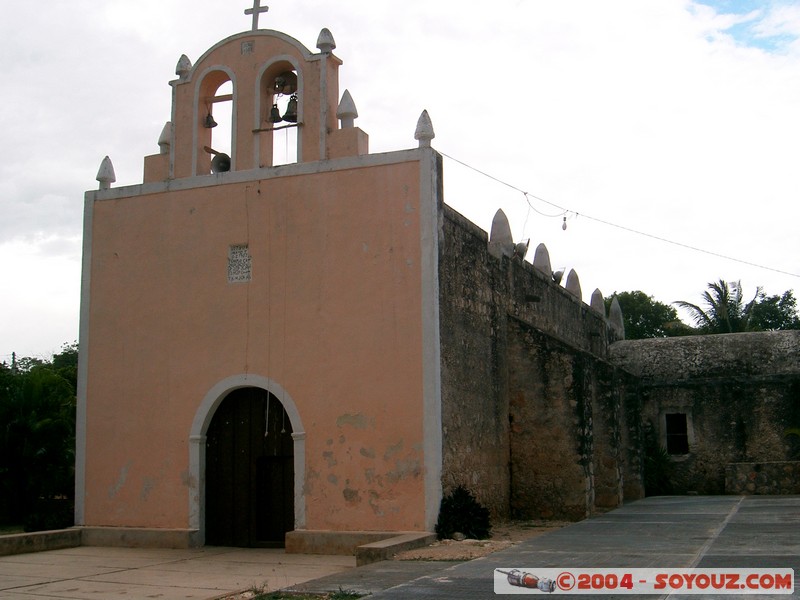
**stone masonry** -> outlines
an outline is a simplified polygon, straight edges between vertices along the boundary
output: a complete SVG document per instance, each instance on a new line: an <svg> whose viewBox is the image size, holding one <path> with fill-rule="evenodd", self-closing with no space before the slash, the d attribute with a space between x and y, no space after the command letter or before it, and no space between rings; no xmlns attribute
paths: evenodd
<svg viewBox="0 0 800 600"><path fill-rule="evenodd" d="M598 509L618 506L624 497L642 497L638 403L628 400L629 375L606 360L608 345L617 335L601 312L589 307L546 274L517 257L490 255L487 234L446 205L442 207L440 246L440 333L442 356L443 485L445 493L459 484L467 485L496 517L582 519Z"/></svg>
<svg viewBox="0 0 800 600"><path fill-rule="evenodd" d="M767 485L767 481L786 479L786 475L771 477L761 476L772 468L765 465L800 459L800 437L788 433L790 429L800 427L800 331L779 331L616 342L610 348L611 361L638 377L642 403L642 417L660 433L662 445L666 446L665 416L670 413L687 415L689 453L672 456L674 468L673 483L676 494L694 491L702 494L735 493L784 493L798 484ZM733 463L762 463L763 470L739 465L730 470ZM732 485L742 471L747 481L743 485Z"/></svg>
<svg viewBox="0 0 800 600"><path fill-rule="evenodd" d="M644 431L651 426L666 448L666 415L685 415L689 452L670 456L674 493L787 493L798 485L795 463L800 457L800 438L785 433L800 423L800 332L773 332L626 341L599 305L582 303L576 273L562 287L537 254L532 264L517 256L504 215L494 221L492 237L449 207L441 205L439 263L444 493L462 483L497 517L578 519L644 495Z"/></svg>

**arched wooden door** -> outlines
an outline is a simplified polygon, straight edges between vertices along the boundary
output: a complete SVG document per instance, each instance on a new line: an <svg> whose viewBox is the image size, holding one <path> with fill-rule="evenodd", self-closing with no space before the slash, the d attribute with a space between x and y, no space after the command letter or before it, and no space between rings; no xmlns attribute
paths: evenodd
<svg viewBox="0 0 800 600"><path fill-rule="evenodd" d="M275 396L260 388L240 388L228 394L217 409L207 431L206 454L206 544L211 545L245 547L284 547L286 532L294 528L294 488L293 445L291 425L283 406Z"/></svg>

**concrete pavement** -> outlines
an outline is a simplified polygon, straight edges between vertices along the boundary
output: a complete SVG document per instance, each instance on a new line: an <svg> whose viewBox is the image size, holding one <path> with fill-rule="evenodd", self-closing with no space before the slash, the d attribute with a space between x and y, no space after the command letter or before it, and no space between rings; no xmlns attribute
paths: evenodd
<svg viewBox="0 0 800 600"><path fill-rule="evenodd" d="M646 498L610 512L543 535L484 558L462 563L386 561L356 568L354 557L287 555L279 550L208 548L193 550L154 550L84 547L0 558L0 600L84 600L92 598L146 598L207 600L254 586L312 592L351 590L371 594L375 600L416 598L435 599L481 599L493 597L494 568L607 567L795 568L795 596L800 596L800 496L689 496Z"/></svg>
<svg viewBox="0 0 800 600"><path fill-rule="evenodd" d="M354 578L360 569L342 572L338 576L344 588L376 592L369 600L444 599L482 599L494 597L493 574L495 568L559 568L563 567L602 568L696 567L701 568L791 568L795 570L794 597L800 596L800 496L683 496L679 497L654 497L635 502L600 516L565 527L480 559L453 565L409 582L383 590L379 589L378 580L365 578L363 586ZM638 597L633 595L603 595L605 599ZM320 581L311 581L305 588L319 587ZM381 568L380 563L362 568ZM655 599L657 594L639 597ZM673 594L659 597L681 598ZM723 598L743 598L742 594ZM789 598L775 595L758 597ZM711 599L715 595L698 596Z"/></svg>
<svg viewBox="0 0 800 600"><path fill-rule="evenodd" d="M0 600L62 600L111 599L208 600L254 587L275 590L356 567L353 556L331 556L289 555L274 549L207 548L183 550L113 548L83 546L69 549L0 557Z"/></svg>

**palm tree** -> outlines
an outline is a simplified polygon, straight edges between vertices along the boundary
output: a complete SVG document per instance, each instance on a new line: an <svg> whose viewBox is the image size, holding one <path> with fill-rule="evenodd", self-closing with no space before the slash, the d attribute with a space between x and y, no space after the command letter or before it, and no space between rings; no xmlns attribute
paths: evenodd
<svg viewBox="0 0 800 600"><path fill-rule="evenodd" d="M745 305L744 301L742 287L740 282L730 283L721 279L717 282L708 283L708 290L702 294L706 306L706 310L695 304L684 301L672 302L676 305L689 311L698 328L701 333L730 333L749 331L749 323L753 308L762 292L760 287L756 289L756 293L752 300Z"/></svg>

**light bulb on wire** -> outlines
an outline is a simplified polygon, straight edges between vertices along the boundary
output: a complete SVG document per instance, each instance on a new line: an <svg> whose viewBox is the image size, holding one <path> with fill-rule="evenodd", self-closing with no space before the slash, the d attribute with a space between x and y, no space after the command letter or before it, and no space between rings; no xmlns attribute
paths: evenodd
<svg viewBox="0 0 800 600"><path fill-rule="evenodd" d="M566 216L564 216L563 219L562 226L562 230L566 230L567 229Z"/></svg>

